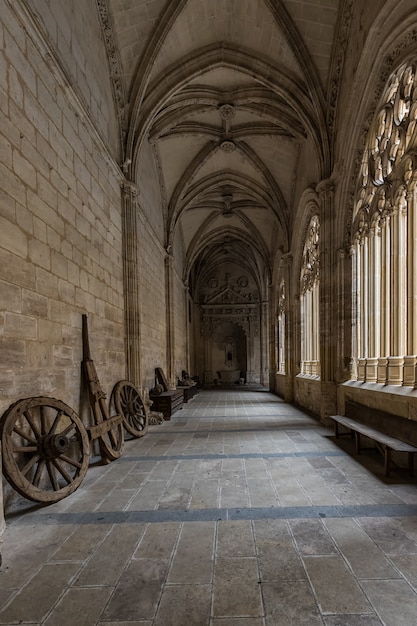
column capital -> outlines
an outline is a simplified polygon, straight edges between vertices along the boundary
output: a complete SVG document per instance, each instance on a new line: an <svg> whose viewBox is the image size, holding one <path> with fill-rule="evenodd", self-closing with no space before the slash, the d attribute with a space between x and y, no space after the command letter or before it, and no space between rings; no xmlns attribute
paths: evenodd
<svg viewBox="0 0 417 626"><path fill-rule="evenodd" d="M128 180L129 179L124 179L121 184L121 189L124 196L137 197L139 194L139 188L136 183L133 182Z"/></svg>
<svg viewBox="0 0 417 626"><path fill-rule="evenodd" d="M335 189L335 184L334 182L330 177L319 182L316 186L316 191L320 196L327 195L331 195L333 194Z"/></svg>

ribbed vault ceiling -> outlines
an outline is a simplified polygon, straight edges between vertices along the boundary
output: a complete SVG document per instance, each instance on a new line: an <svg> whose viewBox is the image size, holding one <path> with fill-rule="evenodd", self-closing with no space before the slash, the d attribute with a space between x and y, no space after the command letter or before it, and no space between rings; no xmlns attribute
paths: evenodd
<svg viewBox="0 0 417 626"><path fill-rule="evenodd" d="M130 160L130 175L134 180L144 142L149 142L158 168L162 202L166 218L166 247L180 236L186 258L186 278L193 273L195 285L200 275L214 273L226 260L240 262L260 285L265 267L269 273L276 249L288 250L292 231L301 157L308 152L310 182L318 181L329 174L329 140L326 123L339 10L339 0L317 0L313 2L293 0L108 0L124 95L124 161Z"/></svg>

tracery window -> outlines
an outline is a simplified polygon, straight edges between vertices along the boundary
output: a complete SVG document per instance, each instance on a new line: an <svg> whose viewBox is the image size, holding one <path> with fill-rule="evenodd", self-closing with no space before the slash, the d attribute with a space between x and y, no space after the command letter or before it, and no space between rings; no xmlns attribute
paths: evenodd
<svg viewBox="0 0 417 626"><path fill-rule="evenodd" d="M278 301L278 309L277 332L277 354L278 374L285 374L286 369L285 362L285 350L286 346L285 341L285 327L286 323L285 308L286 293L284 280L282 280L279 286Z"/></svg>
<svg viewBox="0 0 417 626"><path fill-rule="evenodd" d="M417 179L416 158L412 151L416 146L417 96L416 68L414 64L404 64L392 75L381 100L371 127L363 159L352 228L353 292L353 353L351 377L361 381L414 386L416 382L417 328L417 240L416 187Z"/></svg>
<svg viewBox="0 0 417 626"><path fill-rule="evenodd" d="M319 217L315 214L311 219L309 225L303 252L303 258L301 274L300 296L301 314L301 373L307 375L320 376L319 337L319 248L320 230Z"/></svg>

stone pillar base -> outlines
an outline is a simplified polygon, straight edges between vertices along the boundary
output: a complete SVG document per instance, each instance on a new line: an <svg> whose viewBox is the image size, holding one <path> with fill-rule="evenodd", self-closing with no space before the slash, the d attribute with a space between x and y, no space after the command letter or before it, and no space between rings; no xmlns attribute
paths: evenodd
<svg viewBox="0 0 417 626"><path fill-rule="evenodd" d="M365 381L366 379L366 359L362 358L359 358L357 362L357 377L359 381Z"/></svg>
<svg viewBox="0 0 417 626"><path fill-rule="evenodd" d="M377 372L377 381L378 383L387 384L388 359L385 357L381 357L378 359Z"/></svg>
<svg viewBox="0 0 417 626"><path fill-rule="evenodd" d="M378 366L378 359L376 358L367 358L366 361L365 372L366 370L366 379L365 377L366 382L377 382Z"/></svg>
<svg viewBox="0 0 417 626"><path fill-rule="evenodd" d="M416 376L417 356L408 356L404 357L403 386L410 386L414 387L416 384Z"/></svg>
<svg viewBox="0 0 417 626"><path fill-rule="evenodd" d="M394 385L403 385L403 377L404 357L388 357L387 384Z"/></svg>

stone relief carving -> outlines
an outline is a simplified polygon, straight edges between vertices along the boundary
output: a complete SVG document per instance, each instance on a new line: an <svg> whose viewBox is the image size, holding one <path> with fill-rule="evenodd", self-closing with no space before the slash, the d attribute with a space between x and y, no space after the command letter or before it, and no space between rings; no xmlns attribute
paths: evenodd
<svg viewBox="0 0 417 626"><path fill-rule="evenodd" d="M110 69L110 78L113 89L113 95L118 114L122 138L124 146L124 137L127 127L126 104L126 98L124 86L122 78L121 63L117 51L117 47L115 41L112 22L108 11L107 0L96 0L99 15L107 53Z"/></svg>
<svg viewBox="0 0 417 626"><path fill-rule="evenodd" d="M319 250L320 230L319 217L315 215L311 218L303 251L303 260L301 274L301 289L303 294L310 289L312 289L319 277Z"/></svg>
<svg viewBox="0 0 417 626"><path fill-rule="evenodd" d="M283 280L282 280L279 286L278 295L278 314L281 315L285 313L285 309L286 293L285 281Z"/></svg>

